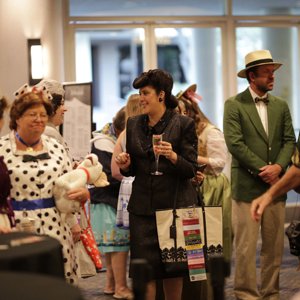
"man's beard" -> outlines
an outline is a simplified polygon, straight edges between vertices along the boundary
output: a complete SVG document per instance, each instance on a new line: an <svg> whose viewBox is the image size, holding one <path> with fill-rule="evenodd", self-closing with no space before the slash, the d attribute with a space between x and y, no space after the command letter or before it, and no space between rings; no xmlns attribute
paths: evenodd
<svg viewBox="0 0 300 300"><path fill-rule="evenodd" d="M269 88L267 84L263 84L265 85L257 85L256 88L260 91L265 94L266 93L269 91L270 91L274 88Z"/></svg>

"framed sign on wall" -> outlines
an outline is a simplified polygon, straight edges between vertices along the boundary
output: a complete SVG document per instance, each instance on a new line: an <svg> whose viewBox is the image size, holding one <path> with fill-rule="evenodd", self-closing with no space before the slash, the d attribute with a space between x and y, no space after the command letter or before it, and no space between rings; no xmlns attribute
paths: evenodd
<svg viewBox="0 0 300 300"><path fill-rule="evenodd" d="M62 134L67 144L70 149L70 154L74 160L80 160L87 155L90 151L90 143L92 127L92 82L82 83L67 83L69 82L63 84L65 91L65 106L67 111L64 116L64 122L62 128Z"/></svg>

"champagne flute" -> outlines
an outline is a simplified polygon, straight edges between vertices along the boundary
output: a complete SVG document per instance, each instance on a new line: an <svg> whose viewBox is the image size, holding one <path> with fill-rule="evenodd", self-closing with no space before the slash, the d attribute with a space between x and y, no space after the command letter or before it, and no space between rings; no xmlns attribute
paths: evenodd
<svg viewBox="0 0 300 300"><path fill-rule="evenodd" d="M163 173L158 170L159 159L159 155L155 150L155 146L158 146L162 140L162 134L153 134L152 139L153 149L155 157L155 164L156 168L155 172L150 173L153 175L162 175Z"/></svg>

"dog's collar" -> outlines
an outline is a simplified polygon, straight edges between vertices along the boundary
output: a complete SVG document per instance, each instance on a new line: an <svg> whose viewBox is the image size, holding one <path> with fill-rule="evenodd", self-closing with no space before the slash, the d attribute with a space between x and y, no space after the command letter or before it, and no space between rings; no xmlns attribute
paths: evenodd
<svg viewBox="0 0 300 300"><path fill-rule="evenodd" d="M90 176L89 171L85 168L81 166L76 169L81 169L86 173L87 177L87 182L89 182L90 178Z"/></svg>

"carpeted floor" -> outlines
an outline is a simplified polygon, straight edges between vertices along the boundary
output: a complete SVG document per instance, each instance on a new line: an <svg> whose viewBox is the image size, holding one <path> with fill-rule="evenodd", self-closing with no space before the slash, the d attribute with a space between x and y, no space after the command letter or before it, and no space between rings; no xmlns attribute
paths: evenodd
<svg viewBox="0 0 300 300"><path fill-rule="evenodd" d="M280 287L281 292L280 297L281 300L289 300L295 293L300 292L300 272L296 270L298 265L298 258L294 256L289 254L289 247L288 240L285 236L285 248L282 266L281 270ZM103 289L105 277L105 272L100 272L96 276L80 280L79 286L85 299L86 300L111 300L114 298L112 296L108 296L103 294ZM225 300L234 300L235 298L233 294L233 284L234 262L234 258L231 268L231 277L226 278L225 291ZM259 266L257 270L259 274Z"/></svg>

